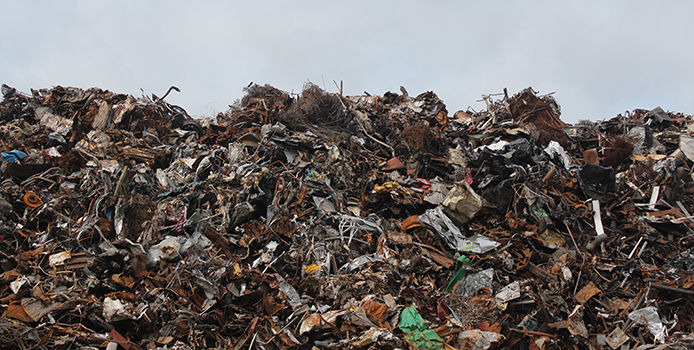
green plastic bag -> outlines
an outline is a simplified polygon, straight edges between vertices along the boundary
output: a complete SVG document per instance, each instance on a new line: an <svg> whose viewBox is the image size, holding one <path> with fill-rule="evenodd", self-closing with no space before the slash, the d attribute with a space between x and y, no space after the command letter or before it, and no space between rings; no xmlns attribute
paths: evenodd
<svg viewBox="0 0 694 350"><path fill-rule="evenodd" d="M449 293L453 291L457 282L461 280L466 276L467 272L464 268L464 266L471 266L472 261L465 256L466 255L462 255L456 260L455 267L456 272L453 277L446 287L445 291Z"/></svg>
<svg viewBox="0 0 694 350"><path fill-rule="evenodd" d="M417 310L415 306L409 306L402 311L398 325L399 328L405 333L405 337L409 344L418 349L432 350L437 349L443 349L444 347L443 339L433 330L429 328L422 317Z"/></svg>

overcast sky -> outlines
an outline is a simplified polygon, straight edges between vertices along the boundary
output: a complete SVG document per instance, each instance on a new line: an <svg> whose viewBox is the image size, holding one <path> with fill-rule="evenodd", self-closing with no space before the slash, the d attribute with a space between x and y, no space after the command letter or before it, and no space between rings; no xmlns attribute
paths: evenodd
<svg viewBox="0 0 694 350"><path fill-rule="evenodd" d="M402 84L412 96L431 89L444 99L451 114L458 109L481 109L480 94L501 92L505 86L512 92L531 86L542 93L554 92L562 108L562 120L574 122L580 119L604 119L634 108L652 108L659 105L668 110L694 113L694 1L417 1L100 1L0 1L0 81L26 92L31 88L63 86L96 87L137 95L154 93L160 95L172 84L183 90L166 98L197 116L214 115L243 95L242 88L251 83L268 83L286 91L298 92L308 80L330 91L336 91L334 81L344 81L345 94L397 92Z"/></svg>

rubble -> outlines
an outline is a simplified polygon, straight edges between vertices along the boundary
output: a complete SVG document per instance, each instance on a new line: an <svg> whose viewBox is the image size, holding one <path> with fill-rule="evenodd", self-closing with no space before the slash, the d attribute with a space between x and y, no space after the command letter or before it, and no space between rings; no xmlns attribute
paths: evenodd
<svg viewBox="0 0 694 350"><path fill-rule="evenodd" d="M165 102L166 95L137 98L100 89L57 87L22 93L3 84L0 108L0 314L0 343L8 348L69 349L186 349L209 348L416 349L565 348L588 349L668 346L681 349L694 347L693 305L694 175L694 120L691 115L640 109L607 120L570 125L561 121L559 103L550 95L541 95L529 88L514 95L483 95L487 110L450 112L432 91L412 97L404 90L379 96L342 96L308 84L298 97L267 85L249 85L245 97L214 119L192 119L182 108Z"/></svg>

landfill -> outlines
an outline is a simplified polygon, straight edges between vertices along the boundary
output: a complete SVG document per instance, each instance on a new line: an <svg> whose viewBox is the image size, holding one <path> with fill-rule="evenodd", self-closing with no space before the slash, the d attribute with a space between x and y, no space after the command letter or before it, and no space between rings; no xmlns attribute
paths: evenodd
<svg viewBox="0 0 694 350"><path fill-rule="evenodd" d="M398 94L352 96L327 92L309 82L298 96L267 85L248 85L244 97L213 118L194 119L181 107L165 102L168 94L137 97L96 88L84 89L58 86L24 93L3 84L0 119L0 347L11 349L688 349L694 348L694 216L694 118L683 113L638 109L601 121L562 122L560 105L553 96L526 89L514 94L483 95L486 109L450 112L433 91L411 97L403 87Z"/></svg>

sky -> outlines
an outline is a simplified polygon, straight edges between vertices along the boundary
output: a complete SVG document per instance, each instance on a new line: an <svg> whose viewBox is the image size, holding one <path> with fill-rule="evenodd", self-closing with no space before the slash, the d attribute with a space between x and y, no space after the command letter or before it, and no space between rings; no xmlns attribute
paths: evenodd
<svg viewBox="0 0 694 350"><path fill-rule="evenodd" d="M660 106L666 110L694 114L694 2L690 1L330 1L17 1L0 0L0 81L22 91L59 85L100 88L141 96L142 92L161 96L172 84L182 89L168 96L166 101L182 106L193 116L213 116L243 96L243 88L250 83L267 84L297 94L310 81L331 92L338 91L334 82L343 82L345 95L380 94L405 86L411 96L431 90L444 100L451 115L462 108L484 109L481 94L499 93L506 87L511 94L530 86L542 94L553 92L561 106L563 121L608 119L627 110Z"/></svg>

